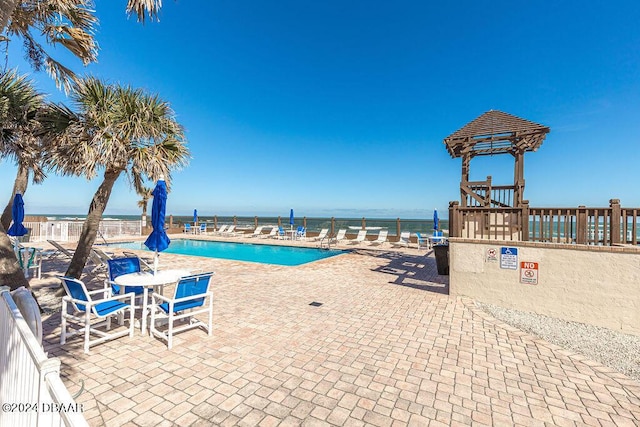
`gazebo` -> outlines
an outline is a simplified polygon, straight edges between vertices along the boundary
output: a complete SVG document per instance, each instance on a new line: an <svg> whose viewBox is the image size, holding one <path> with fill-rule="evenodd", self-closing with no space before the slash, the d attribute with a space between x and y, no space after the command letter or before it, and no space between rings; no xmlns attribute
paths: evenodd
<svg viewBox="0 0 640 427"><path fill-rule="evenodd" d="M444 139L444 143L452 158L462 157L462 175L460 184L461 202L461 207L511 207L518 208L522 207L524 199L523 195L525 183L524 176L524 153L528 151L536 151L540 146L549 132L550 128L497 110L490 110L464 126ZM487 181L469 181L470 165L471 159L477 156L493 155L510 154L515 158L514 181L512 186L508 185L492 186L491 177L487 177Z"/></svg>

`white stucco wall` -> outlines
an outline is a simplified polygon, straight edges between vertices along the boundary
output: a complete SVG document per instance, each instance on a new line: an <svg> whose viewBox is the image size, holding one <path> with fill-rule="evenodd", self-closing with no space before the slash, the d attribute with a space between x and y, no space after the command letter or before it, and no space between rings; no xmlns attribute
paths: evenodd
<svg viewBox="0 0 640 427"><path fill-rule="evenodd" d="M522 242L494 242L459 239L450 239L450 294L455 295L464 295L483 302L578 322L586 323L640 335L640 252L639 248L605 247L591 248L573 245L569 248L559 244L528 243ZM500 268L500 247L518 247L518 267L521 261L535 262L539 264L537 285L520 283L520 268L513 270ZM487 255L489 248L496 248L498 261L489 261Z"/></svg>

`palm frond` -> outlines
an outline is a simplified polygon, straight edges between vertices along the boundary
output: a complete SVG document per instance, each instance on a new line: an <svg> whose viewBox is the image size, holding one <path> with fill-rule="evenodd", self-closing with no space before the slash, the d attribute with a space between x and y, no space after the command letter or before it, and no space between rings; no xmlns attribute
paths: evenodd
<svg viewBox="0 0 640 427"><path fill-rule="evenodd" d="M162 0L128 0L126 12L130 15L134 13L137 17L138 22L144 23L147 18L151 20L158 20L159 12L162 5Z"/></svg>

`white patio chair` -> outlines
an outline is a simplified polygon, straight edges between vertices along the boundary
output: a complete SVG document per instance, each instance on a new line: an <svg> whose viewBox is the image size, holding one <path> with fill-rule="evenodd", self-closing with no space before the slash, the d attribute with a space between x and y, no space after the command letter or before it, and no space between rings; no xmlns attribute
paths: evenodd
<svg viewBox="0 0 640 427"><path fill-rule="evenodd" d="M159 294L153 294L152 298L150 330L151 334L167 342L168 349L172 349L173 335L180 332L199 327L204 328L210 337L212 333L212 305L213 295L209 288L213 272L182 277L176 286L173 298L169 298ZM163 331L156 328L157 315L163 313L168 316L167 329ZM204 323L193 316L207 313L209 322ZM184 319L190 320L184 325L176 327L175 322Z"/></svg>
<svg viewBox="0 0 640 427"><path fill-rule="evenodd" d="M370 242L370 245L374 246L381 245L387 241L388 234L388 230L380 230L377 239Z"/></svg>
<svg viewBox="0 0 640 427"><path fill-rule="evenodd" d="M410 232L406 231L407 232L401 232L399 239L397 242L391 242L391 245L395 247L408 247L410 242Z"/></svg>
<svg viewBox="0 0 640 427"><path fill-rule="evenodd" d="M259 237L262 233L264 226L257 226L252 233L248 234L247 233L244 237L248 238Z"/></svg>
<svg viewBox="0 0 640 427"><path fill-rule="evenodd" d="M367 230L360 230L357 235L356 238L347 240L347 243L352 245L359 244L366 240L366 238Z"/></svg>
<svg viewBox="0 0 640 427"><path fill-rule="evenodd" d="M226 230L228 226L225 224L226 225L221 225L219 229L213 233L216 235L222 235Z"/></svg>
<svg viewBox="0 0 640 427"><path fill-rule="evenodd" d="M337 235L331 241L337 244L346 239L346 234L347 230L345 229L339 229Z"/></svg>
<svg viewBox="0 0 640 427"><path fill-rule="evenodd" d="M264 238L277 238L278 228L278 227L273 226L275 227L272 227L270 232L267 234L263 234L257 237Z"/></svg>
<svg viewBox="0 0 640 427"><path fill-rule="evenodd" d="M88 354L90 346L127 335L132 338L134 333L134 293L129 293L94 300L94 295L108 295L104 289L89 292L82 281L68 277L60 277L67 295L62 298L61 323L61 335L60 342L63 346L69 337L79 334L84 334L84 352ZM107 333L111 326L111 316L123 314L129 309L129 328L115 333ZM79 328L67 333L69 321ZM91 323L92 318L103 319L96 323ZM91 334L98 335L98 339L90 340ZM73 309L73 313L69 313L69 305ZM106 327L104 331L97 328Z"/></svg>
<svg viewBox="0 0 640 427"><path fill-rule="evenodd" d="M327 228L323 228L318 235L318 236L313 237L314 242L315 241L318 241L323 239L327 236L329 229Z"/></svg>

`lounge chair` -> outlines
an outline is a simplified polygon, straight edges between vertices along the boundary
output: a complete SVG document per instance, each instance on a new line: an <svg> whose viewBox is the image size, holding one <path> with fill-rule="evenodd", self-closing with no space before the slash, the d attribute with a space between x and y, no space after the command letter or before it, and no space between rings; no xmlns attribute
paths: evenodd
<svg viewBox="0 0 640 427"><path fill-rule="evenodd" d="M265 226L260 226L256 228L255 228L253 232L251 234L247 234L243 237L250 238L256 237L260 236L264 227Z"/></svg>
<svg viewBox="0 0 640 427"><path fill-rule="evenodd" d="M340 243L341 241L346 239L346 234L347 230L345 229L340 229L335 237L331 239L335 244Z"/></svg>
<svg viewBox="0 0 640 427"><path fill-rule="evenodd" d="M329 229L327 228L323 228L318 235L313 238L314 241L322 240L323 239L327 236Z"/></svg>
<svg viewBox="0 0 640 427"><path fill-rule="evenodd" d="M182 277L176 286L173 298L168 298L156 293L152 297L150 331L151 335L165 340L169 349L172 349L173 334L202 326L210 337L212 333L212 305L213 295L209 288L213 272L196 275ZM168 326L166 331L161 331L156 328L157 314L168 314ZM208 313L208 320L206 324L192 316ZM186 325L174 327L174 321L190 318Z"/></svg>
<svg viewBox="0 0 640 427"><path fill-rule="evenodd" d="M60 277L67 295L62 298L61 323L61 336L60 341L61 345L65 344L67 338L77 334L84 334L84 352L88 354L90 346L127 335L132 339L134 334L134 293L112 296L94 300L94 295L108 295L104 289L89 292L82 281L68 277ZM129 328L116 333L107 333L111 325L111 316L123 314L129 309ZM81 328L67 333L69 321ZM92 317L102 319L99 323L90 324ZM97 335L101 338L93 340L89 339L91 334ZM96 328L106 326L105 332ZM73 309L73 313L68 312L69 304Z"/></svg>
<svg viewBox="0 0 640 427"><path fill-rule="evenodd" d="M272 227L270 233L266 234L263 234L257 237L264 238L276 238L276 234L278 233L278 227Z"/></svg>
<svg viewBox="0 0 640 427"><path fill-rule="evenodd" d="M215 235L221 235L226 231L228 226L225 224L226 225L221 225L219 229L214 232Z"/></svg>
<svg viewBox="0 0 640 427"><path fill-rule="evenodd" d="M370 242L369 244L373 246L381 245L387 241L388 234L388 230L380 230L377 239Z"/></svg>
<svg viewBox="0 0 640 427"><path fill-rule="evenodd" d="M410 242L410 232L406 231L407 232L401 232L399 239L397 242L391 242L392 247L408 247Z"/></svg>
<svg viewBox="0 0 640 427"><path fill-rule="evenodd" d="M362 242L366 240L366 238L367 230L360 230L357 235L356 238L352 239L347 239L347 243L352 245L356 244L360 244Z"/></svg>
<svg viewBox="0 0 640 427"><path fill-rule="evenodd" d="M220 234L223 236L228 237L232 237L238 235L239 233L235 231L235 225L229 225L227 229Z"/></svg>
<svg viewBox="0 0 640 427"><path fill-rule="evenodd" d="M53 240L47 240L47 242L53 246L54 246L55 250L55 251L50 254L48 258L52 258L62 256L65 258L72 259L74 254L74 251L67 249L62 246L57 242Z"/></svg>

